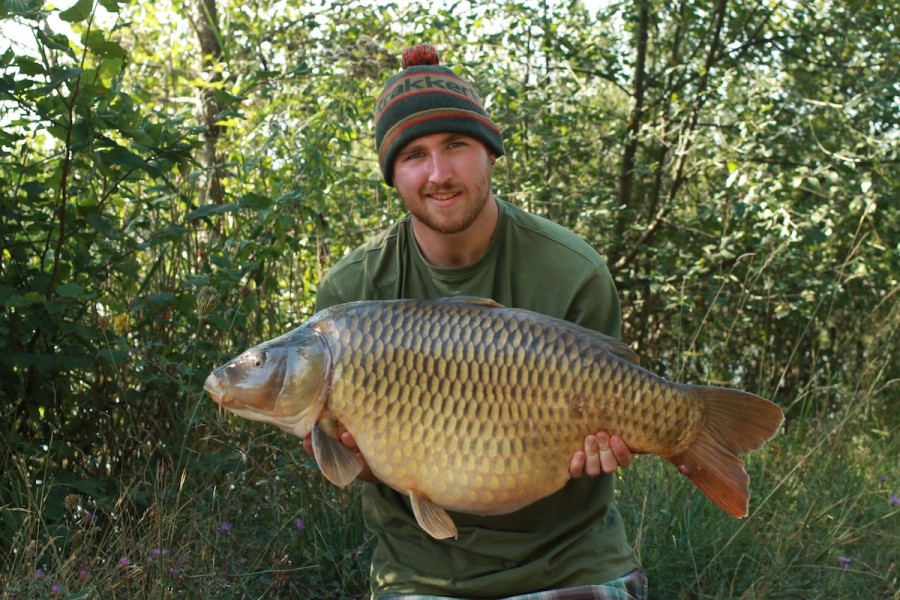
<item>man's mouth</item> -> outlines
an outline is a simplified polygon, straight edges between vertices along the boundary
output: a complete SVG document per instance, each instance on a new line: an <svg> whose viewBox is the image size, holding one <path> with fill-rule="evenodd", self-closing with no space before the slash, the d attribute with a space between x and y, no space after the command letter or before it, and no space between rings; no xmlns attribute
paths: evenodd
<svg viewBox="0 0 900 600"><path fill-rule="evenodd" d="M461 192L441 192L439 193L433 193L427 194L427 197L433 201L440 204L449 202L459 196Z"/></svg>

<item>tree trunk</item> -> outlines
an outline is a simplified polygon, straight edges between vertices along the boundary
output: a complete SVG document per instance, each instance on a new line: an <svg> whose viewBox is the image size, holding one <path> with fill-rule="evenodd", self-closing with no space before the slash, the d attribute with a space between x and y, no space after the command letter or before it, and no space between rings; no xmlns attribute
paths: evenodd
<svg viewBox="0 0 900 600"><path fill-rule="evenodd" d="M635 68L633 93L634 97L634 104L627 125L627 133L619 179L619 207L621 211L614 230L614 239L622 240L628 223L631 222L630 208L634 173L635 159L637 152L641 119L644 106L645 77L649 19L648 0L640 0L639 5L639 19L637 37L637 52ZM614 266L618 261L612 260Z"/></svg>
<svg viewBox="0 0 900 600"><path fill-rule="evenodd" d="M222 57L221 37L218 25L217 11L215 0L193 0L189 17L198 38L201 50L201 72L205 74L209 84L198 89L198 117L201 124L205 127L204 144L200 157L200 163L204 174L201 180L199 202L200 206L212 203L219 204L223 202L223 191L220 177L217 144L222 129L215 123L222 107L215 97L216 88L222 77L217 66Z"/></svg>

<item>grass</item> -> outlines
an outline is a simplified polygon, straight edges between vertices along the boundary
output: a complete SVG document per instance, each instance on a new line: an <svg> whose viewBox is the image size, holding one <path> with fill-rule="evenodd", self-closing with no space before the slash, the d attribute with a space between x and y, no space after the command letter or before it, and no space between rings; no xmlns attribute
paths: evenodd
<svg viewBox="0 0 900 600"><path fill-rule="evenodd" d="M751 478L751 515L743 521L726 517L683 478L673 478L672 466L655 457L644 457L625 474L619 488L621 508L652 584L652 598L897 598L900 569L900 467L896 458L900 453L896 437L864 421L841 420L846 414L827 417L798 437L789 425L784 434L746 462Z"/></svg>
<svg viewBox="0 0 900 600"><path fill-rule="evenodd" d="M16 513L18 525L10 553L0 557L0 598L336 598L363 597L367 586L367 553L356 490L342 491L324 481L291 439L260 427L254 441L240 434L198 439L190 454L199 458L178 467L163 460L122 482L122 492L111 505L78 493L56 494L57 489L71 490L73 485L42 481L38 486L22 477L9 483L17 489L34 491L19 507L3 506L3 512ZM252 448L246 453L220 445L225 438L240 438ZM63 514L51 522L47 515Z"/></svg>
<svg viewBox="0 0 900 600"><path fill-rule="evenodd" d="M358 598L367 595L368 541L362 528L357 489L342 491L324 482L296 441L266 427L234 421L215 433L193 441L188 455L198 458L177 466L162 459L126 481L115 503L100 503L81 493L56 494L62 483L27 484L24 467L8 477L24 495L22 506L3 506L4 513L16 512L19 524L10 552L0 559L0 598ZM853 402L848 394L834 411L787 425L785 431L762 451L748 458L752 489L751 515L742 521L726 516L665 462L652 456L642 457L620 477L619 504L650 580L652 598L897 598L900 559L900 450L896 436L896 406L874 409L872 400ZM63 517L52 522L45 516L62 511Z"/></svg>
<svg viewBox="0 0 900 600"><path fill-rule="evenodd" d="M344 599L368 597L369 540L363 527L357 485L341 491L324 480L297 440L271 427L236 419L220 421L209 399L199 393L180 448L147 450L144 468L103 482L36 478L41 465L55 464L53 456L21 456L6 452L0 498L0 599L63 598L283 598ZM894 358L890 332L879 360L849 381L820 382L797 397L781 434L746 461L751 478L751 515L742 521L725 515L661 458L643 455L621 475L617 501L651 584L651 599L764 599L900 598L900 406L895 381L886 380Z"/></svg>

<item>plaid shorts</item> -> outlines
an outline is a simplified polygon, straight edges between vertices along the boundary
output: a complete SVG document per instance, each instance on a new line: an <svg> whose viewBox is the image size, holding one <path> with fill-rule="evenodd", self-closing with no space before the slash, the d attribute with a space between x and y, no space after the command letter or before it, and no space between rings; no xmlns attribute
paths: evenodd
<svg viewBox="0 0 900 600"><path fill-rule="evenodd" d="M637 568L623 576L599 585L593 585L531 593L509 597L502 600L647 600L648 594L648 582L647 578L641 569ZM460 599L444 596L418 595L419 594L405 595L382 596L379 600L460 600Z"/></svg>

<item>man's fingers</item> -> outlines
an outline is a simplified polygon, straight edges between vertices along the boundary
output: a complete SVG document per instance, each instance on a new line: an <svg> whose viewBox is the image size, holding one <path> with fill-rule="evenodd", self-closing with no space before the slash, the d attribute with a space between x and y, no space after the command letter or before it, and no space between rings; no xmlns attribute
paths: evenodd
<svg viewBox="0 0 900 600"><path fill-rule="evenodd" d="M631 464L633 457L630 449L621 437L615 435L610 437L609 442L611 450L619 467L627 467Z"/></svg>
<svg viewBox="0 0 900 600"><path fill-rule="evenodd" d="M606 473L614 473L619 466L616 456L610 446L610 437L606 432L602 431L596 434L596 439L599 450L599 469Z"/></svg>
<svg viewBox="0 0 900 600"><path fill-rule="evenodd" d="M339 441L346 447L353 452L357 452L359 451L354 438L341 424L339 424L338 433ZM307 453L313 454L312 443L312 435L308 435L303 438L303 446Z"/></svg>
<svg viewBox="0 0 900 600"><path fill-rule="evenodd" d="M343 430L340 435L340 440L344 446L354 452L358 452L359 450L356 444L353 436L347 430Z"/></svg>
<svg viewBox="0 0 900 600"><path fill-rule="evenodd" d="M594 435L589 435L585 437L584 450L586 456L584 472L590 476L595 476L599 474L602 466L600 453L601 449L598 438Z"/></svg>
<svg viewBox="0 0 900 600"><path fill-rule="evenodd" d="M577 478L583 475L585 463L585 453L582 451L577 451L574 455L570 463L570 476L573 478Z"/></svg>

